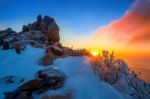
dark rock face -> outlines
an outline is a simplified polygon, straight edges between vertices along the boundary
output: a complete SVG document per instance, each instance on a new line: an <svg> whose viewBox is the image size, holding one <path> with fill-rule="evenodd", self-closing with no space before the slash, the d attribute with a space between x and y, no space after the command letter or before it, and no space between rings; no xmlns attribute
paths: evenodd
<svg viewBox="0 0 150 99"><path fill-rule="evenodd" d="M6 96L5 99L30 99L32 95L32 93L37 92L41 93L46 91L50 89L57 89L62 87L64 83L66 78L63 72L62 72L55 68L47 68L49 69L41 70L35 75L38 76L34 79L27 82L22 85L16 90L13 92L6 92L5 95ZM24 98L27 97L29 98Z"/></svg>
<svg viewBox="0 0 150 99"><path fill-rule="evenodd" d="M3 49L6 50L10 48L9 45L10 44L6 41L3 41Z"/></svg>
<svg viewBox="0 0 150 99"><path fill-rule="evenodd" d="M49 47L48 50L49 50L55 55L59 56L63 55L63 50L60 48L56 46L55 47L53 46L51 47Z"/></svg>
<svg viewBox="0 0 150 99"><path fill-rule="evenodd" d="M2 31L0 31L0 45L2 45L4 50L6 50L10 48L12 48L12 44L13 42L16 38L16 32L14 31L10 28L7 29Z"/></svg>
<svg viewBox="0 0 150 99"><path fill-rule="evenodd" d="M47 39L49 42L50 43L60 42L58 41L60 40L59 33L59 28L54 19L48 16L44 16L44 17L43 19L41 15L38 15L37 17L37 21L32 23L32 24L27 25L29 26L23 26L22 32L23 30L23 32L27 32L31 30L38 31L40 31L46 35Z"/></svg>
<svg viewBox="0 0 150 99"><path fill-rule="evenodd" d="M29 27L24 25L23 24L22 31L24 32L28 32L29 31Z"/></svg>
<svg viewBox="0 0 150 99"><path fill-rule="evenodd" d="M40 31L35 31L31 30L33 31L24 32L20 32L19 34L19 38L22 38L20 39L24 42L22 43L33 45L31 46L37 47L41 47L49 45L48 44L48 42L44 34Z"/></svg>

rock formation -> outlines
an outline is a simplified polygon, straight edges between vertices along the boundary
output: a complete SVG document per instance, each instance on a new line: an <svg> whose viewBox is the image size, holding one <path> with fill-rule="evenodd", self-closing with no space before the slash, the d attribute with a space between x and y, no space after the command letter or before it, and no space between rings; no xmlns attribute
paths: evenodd
<svg viewBox="0 0 150 99"><path fill-rule="evenodd" d="M15 48L16 52L19 53L20 53L23 46L27 44L29 44L33 46L33 47L37 47L46 48L55 44L56 42L58 45L62 45L58 42L60 41L59 32L59 27L56 23L54 19L48 16L41 17L43 16L39 15L38 16L36 21L27 25L23 25L22 30L21 32L17 33L10 28L6 29L7 30L0 31L0 46L3 46L3 49L8 50L6 49ZM16 41L20 43L19 44L17 43L16 45Z"/></svg>
<svg viewBox="0 0 150 99"><path fill-rule="evenodd" d="M36 78L25 83L19 87L18 88L18 89L12 92L6 92L5 95L6 96L5 99L30 99L32 97L32 93L36 92L37 94L37 92L40 93L44 92L50 89L57 89L62 87L64 83L66 78L64 73L55 68L51 68L53 67L46 69L45 70L41 70L36 74L37 76Z"/></svg>
<svg viewBox="0 0 150 99"><path fill-rule="evenodd" d="M44 17L43 19L41 15L38 15L37 17L37 21L32 23L33 24L28 24L26 27L24 24L22 31L25 32L29 32L30 30L37 31L42 31L40 32L44 33L48 40L50 44L52 43L59 42L60 39L59 34L59 28L54 19L48 16L44 16Z"/></svg>

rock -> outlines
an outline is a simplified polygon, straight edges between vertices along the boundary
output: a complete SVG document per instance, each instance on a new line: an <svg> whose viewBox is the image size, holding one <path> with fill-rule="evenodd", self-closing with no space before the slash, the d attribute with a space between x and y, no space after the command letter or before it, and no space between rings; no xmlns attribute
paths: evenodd
<svg viewBox="0 0 150 99"><path fill-rule="evenodd" d="M44 82L38 79L35 79L31 80L22 85L17 89L22 92L23 91L33 91L38 90L42 88L44 84Z"/></svg>
<svg viewBox="0 0 150 99"><path fill-rule="evenodd" d="M53 63L53 59L54 60L58 57L55 55L50 51L46 53L41 60L41 62L40 62L42 65L47 66Z"/></svg>
<svg viewBox="0 0 150 99"><path fill-rule="evenodd" d="M42 17L43 16L39 15L37 17L37 23L41 23L42 19Z"/></svg>
<svg viewBox="0 0 150 99"><path fill-rule="evenodd" d="M3 41L3 49L6 50L10 48L9 45L10 44L6 41Z"/></svg>
<svg viewBox="0 0 150 99"><path fill-rule="evenodd" d="M4 99L16 99L16 97L20 94L16 91L14 92L6 92L4 93L5 97Z"/></svg>
<svg viewBox="0 0 150 99"><path fill-rule="evenodd" d="M23 25L22 30L24 32L28 32L29 31L29 27L25 25Z"/></svg>
<svg viewBox="0 0 150 99"><path fill-rule="evenodd" d="M15 41L13 45L16 52L16 53L20 54L21 52L22 45L20 41Z"/></svg>
<svg viewBox="0 0 150 99"><path fill-rule="evenodd" d="M65 80L65 76L63 72L61 72L57 69L53 68L49 68L47 69L38 71L37 75L36 73L37 77L35 79L31 80L26 83L22 85L18 88L20 91L34 91L44 89L57 89L63 86Z"/></svg>
<svg viewBox="0 0 150 99"><path fill-rule="evenodd" d="M0 38L1 38L5 39L7 36L11 36L15 34L15 33L17 33L10 28L5 29L7 30L0 31Z"/></svg>
<svg viewBox="0 0 150 99"><path fill-rule="evenodd" d="M32 30L35 31L41 31L45 36L49 42L49 44L53 43L58 42L60 41L59 32L59 28L54 19L48 16L44 16L44 17L43 19L41 15L38 15L37 17L37 21L32 23L33 24L27 25L29 26L24 26L22 31L25 32Z"/></svg>
<svg viewBox="0 0 150 99"><path fill-rule="evenodd" d="M3 45L3 49L6 49L4 50L9 49L13 47L13 43L17 37L17 35L15 31L14 31L10 28L7 29L2 31L0 31L0 45Z"/></svg>
<svg viewBox="0 0 150 99"><path fill-rule="evenodd" d="M59 37L59 28L57 24L56 23L52 23L52 24L48 26L48 29L46 34L49 42L52 43L59 42L60 38Z"/></svg>
<svg viewBox="0 0 150 99"><path fill-rule="evenodd" d="M63 50L60 48L56 46L52 46L47 49L49 50L54 54L58 56L64 55L63 54Z"/></svg>
<svg viewBox="0 0 150 99"><path fill-rule="evenodd" d="M54 19L53 18L48 16L44 16L43 21L44 23L48 24L48 25L54 21Z"/></svg>
<svg viewBox="0 0 150 99"><path fill-rule="evenodd" d="M42 23L41 25L42 20L42 16L40 15L38 15L37 18L37 22L35 24L35 28L34 26L35 30L41 30L42 28Z"/></svg>
<svg viewBox="0 0 150 99"><path fill-rule="evenodd" d="M59 42L60 39L59 34L59 28L57 24L56 24L54 19L48 16L44 16L43 22L42 25L43 23L42 31L45 32L46 35L48 39L49 43Z"/></svg>
<svg viewBox="0 0 150 99"><path fill-rule="evenodd" d="M32 93L37 92L44 92L50 89L57 89L62 87L65 81L66 77L64 73L55 68L51 68L53 67L49 68L46 68L48 69L38 71L36 75L36 78L25 83L19 87L15 91L11 92L5 92L5 99L30 99L32 97ZM28 98L25 98L26 97Z"/></svg>
<svg viewBox="0 0 150 99"><path fill-rule="evenodd" d="M3 43L3 40L0 36L0 47Z"/></svg>
<svg viewBox="0 0 150 99"><path fill-rule="evenodd" d="M28 92L22 92L14 99L31 99L31 97L32 93Z"/></svg>
<svg viewBox="0 0 150 99"><path fill-rule="evenodd" d="M37 90L41 90L39 89L42 88L43 84L40 80L34 79L35 80L31 80L22 85L16 90L12 92L5 92L4 95L5 93L5 98L3 99L30 99L32 95L32 92ZM27 97L29 98L26 98Z"/></svg>
<svg viewBox="0 0 150 99"><path fill-rule="evenodd" d="M5 93L5 98L3 99L31 99L32 92L28 93L30 92L24 92L16 91L14 92L5 92L4 95Z"/></svg>
<svg viewBox="0 0 150 99"><path fill-rule="evenodd" d="M44 87L46 87L52 89L57 89L62 87L64 83L65 79L66 78L64 73L55 68L47 68L49 69L41 70L37 73L37 75L40 80L41 78L44 83Z"/></svg>
<svg viewBox="0 0 150 99"><path fill-rule="evenodd" d="M6 29L7 30L0 31L0 46L3 45L3 49L9 49L15 47L16 52L19 53L20 53L19 48L17 50L15 45L14 47L14 43L16 40L21 42L25 44L29 44L33 46L34 47L46 48L49 45L53 45L55 43L59 43L60 39L59 34L59 27L56 23L54 19L48 16L44 16L43 19L41 15L38 15L36 21L27 25L23 25L22 30L22 32L17 33L10 28Z"/></svg>

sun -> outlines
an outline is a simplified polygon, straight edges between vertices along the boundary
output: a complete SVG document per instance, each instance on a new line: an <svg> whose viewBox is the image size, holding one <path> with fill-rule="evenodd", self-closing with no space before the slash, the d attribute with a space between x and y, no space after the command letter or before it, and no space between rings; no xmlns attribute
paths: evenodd
<svg viewBox="0 0 150 99"><path fill-rule="evenodd" d="M98 53L94 51L95 52L92 52L93 57L94 56L97 56L98 54Z"/></svg>
<svg viewBox="0 0 150 99"><path fill-rule="evenodd" d="M91 54L94 56L96 56L100 53L97 51L91 51Z"/></svg>

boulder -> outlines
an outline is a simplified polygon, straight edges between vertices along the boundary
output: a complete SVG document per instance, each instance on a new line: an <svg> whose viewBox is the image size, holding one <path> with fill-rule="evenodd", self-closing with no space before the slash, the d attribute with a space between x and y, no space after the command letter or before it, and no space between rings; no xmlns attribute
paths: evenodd
<svg viewBox="0 0 150 99"><path fill-rule="evenodd" d="M44 87L46 87L52 89L57 89L62 87L64 83L65 79L65 77L64 73L55 68L47 68L49 69L41 70L37 73L37 75L40 80L41 78L44 83Z"/></svg>
<svg viewBox="0 0 150 99"><path fill-rule="evenodd" d="M44 82L39 79L35 79L31 80L22 85L17 89L22 92L23 91L33 91L41 89L44 85Z"/></svg>
<svg viewBox="0 0 150 99"><path fill-rule="evenodd" d="M44 92L50 89L57 89L62 87L65 81L66 77L64 73L53 67L54 68L50 67L52 68L48 68L43 70L38 71L36 75L36 78L25 83L19 87L15 91L11 92L5 92L5 99L30 99L32 97L32 93L37 92L42 93L40 92Z"/></svg>
<svg viewBox="0 0 150 99"><path fill-rule="evenodd" d="M3 41L3 49L6 50L10 48L9 43L7 41Z"/></svg>
<svg viewBox="0 0 150 99"><path fill-rule="evenodd" d="M16 53L20 54L21 53L22 45L20 41L15 41L13 45L16 52Z"/></svg>

